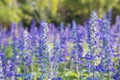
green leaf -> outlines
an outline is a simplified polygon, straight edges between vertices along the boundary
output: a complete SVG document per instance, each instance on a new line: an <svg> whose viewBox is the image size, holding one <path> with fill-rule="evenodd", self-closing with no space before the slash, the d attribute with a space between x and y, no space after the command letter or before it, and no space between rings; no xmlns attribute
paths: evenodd
<svg viewBox="0 0 120 80"><path fill-rule="evenodd" d="M8 46L5 51L5 54L6 58L10 58L13 57L12 48L11 46Z"/></svg>

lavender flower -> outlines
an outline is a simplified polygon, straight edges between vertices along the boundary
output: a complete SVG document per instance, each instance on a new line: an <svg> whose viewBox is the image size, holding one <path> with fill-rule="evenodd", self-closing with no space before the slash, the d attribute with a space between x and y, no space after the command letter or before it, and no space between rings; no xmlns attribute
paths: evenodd
<svg viewBox="0 0 120 80"><path fill-rule="evenodd" d="M73 48L71 58L72 64L71 64L73 68L73 70L74 68L77 73L79 75L79 69L81 68L80 64L81 66L82 58L81 60L82 57L83 49L81 45L80 46L80 42L78 36L77 30L77 26L74 20L72 23L72 30L73 36L72 34L73 38ZM80 78L79 77L78 75L78 80L79 79L81 78L81 74L80 73ZM81 73L81 69L80 72Z"/></svg>
<svg viewBox="0 0 120 80"><path fill-rule="evenodd" d="M99 54L100 49L99 51L100 47L99 49L99 29L97 25L98 25L97 20L98 20L96 12L92 12L91 15L91 17L88 24L87 29L87 42L89 46L89 50L87 54L85 55L85 59L87 59L87 63L85 63L89 66L87 66L88 68L88 72L93 72L93 73L92 77L95 78L95 72L94 74L95 70L95 64L94 60L96 60L96 55Z"/></svg>
<svg viewBox="0 0 120 80"><path fill-rule="evenodd" d="M88 23L85 27L87 28L85 28L80 25L76 25L75 21L72 22L72 29L70 23L66 26L62 23L61 22L60 29L55 27L58 27L53 24L47 24L46 22L42 21L40 25L40 28L37 28L36 22L34 20L31 25L30 30L23 28L21 23L18 24L18 27L16 24L12 23L10 29L1 29L3 28L0 24L0 76L0 80L18 80L16 79L31 80L35 79L42 80L58 80L67 79L69 75L70 76L74 76L78 78L78 80L86 79L89 80L99 80L97 79L103 80L107 78L109 80L113 78L115 80L119 80L120 78L120 16L117 16L115 25L111 25L112 18L112 14L111 9L104 19L103 20L98 18L96 12L92 12L91 17L88 22ZM9 54L9 52L13 52L13 55ZM76 73L71 74L72 72L73 71ZM70 73L69 73L65 71L70 71ZM63 69L61 72L61 68ZM85 72L85 76L84 78L84 74Z"/></svg>
<svg viewBox="0 0 120 80"><path fill-rule="evenodd" d="M39 46L40 44L39 49L39 57L40 71L41 73L40 80L47 79L48 79L48 75L49 71L48 73L49 63L49 56L48 51L47 38L47 33L49 28L48 27L47 23L45 22L41 22L41 32L42 34L40 36L40 42Z"/></svg>
<svg viewBox="0 0 120 80"><path fill-rule="evenodd" d="M36 25L36 21L35 23L34 19L31 25L30 31L31 39L31 47L33 50L36 46L37 48L37 43L38 41L37 37L38 35L38 31ZM34 51L33 52L34 54Z"/></svg>
<svg viewBox="0 0 120 80"><path fill-rule="evenodd" d="M14 54L13 57L14 58L13 61L15 61L17 54L17 49L16 51L17 47L16 44L17 46L16 40L17 40L16 36L16 32L17 28L16 30L16 24L11 24L11 32L12 42L13 54Z"/></svg>
<svg viewBox="0 0 120 80"><path fill-rule="evenodd" d="M80 44L77 32L77 27L75 22L73 21L72 27L74 28L72 28L73 32L73 46L74 44L72 52L73 56L72 56L75 60L74 61L76 62L80 59L78 58L82 58L82 54L83 50L81 45Z"/></svg>
<svg viewBox="0 0 120 80"><path fill-rule="evenodd" d="M110 78L110 72L113 67L113 63L112 60L113 56L112 52L113 52L111 41L110 28L110 27L109 23L107 19L104 19L103 21L103 25L101 26L101 30L102 36L101 36L103 43L102 48L102 52L101 52L103 56L101 56L101 61L100 65L102 66L101 69L102 72L102 68L105 68L105 72L108 72L108 79L110 80L111 76Z"/></svg>
<svg viewBox="0 0 120 80"><path fill-rule="evenodd" d="M65 24L61 23L60 28L60 34L59 32L60 36L60 52L59 59L60 57L59 61L61 62L65 62L66 61L67 51L66 38L64 29L64 25ZM55 32L55 34L56 34L56 33Z"/></svg>
<svg viewBox="0 0 120 80"><path fill-rule="evenodd" d="M25 69L24 67L25 71L25 73L29 73L26 71L28 71L28 67L32 64L32 58L30 52L30 47L29 38L30 38L29 34L26 30L23 32L24 46L24 50L23 55L24 65Z"/></svg>
<svg viewBox="0 0 120 80"><path fill-rule="evenodd" d="M54 52L53 50L53 55L51 59L51 63L52 73L51 77L53 78L57 78L58 77L58 73L59 63L59 59L60 55L59 57L60 53L60 42L57 38L56 39L57 35L54 36L56 36L54 40L54 50L53 48Z"/></svg>
<svg viewBox="0 0 120 80"><path fill-rule="evenodd" d="M27 79L28 75L27 74L29 74L29 69L28 70L29 66L31 66L32 63L32 58L30 53L31 53L31 50L30 50L30 42L29 42L30 36L27 30L24 30L20 36L19 38L19 43L18 43L18 46L19 46L18 48L19 48L19 50L21 50L18 56L20 60L21 59L21 66L23 64L24 67L24 71L22 77L23 77L23 79ZM25 74L26 74L26 75ZM30 79L29 80L30 80Z"/></svg>

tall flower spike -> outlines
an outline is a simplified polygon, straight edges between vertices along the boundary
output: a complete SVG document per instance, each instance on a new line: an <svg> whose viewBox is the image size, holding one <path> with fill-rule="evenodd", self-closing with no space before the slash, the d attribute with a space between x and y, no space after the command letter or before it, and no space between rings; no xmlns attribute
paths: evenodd
<svg viewBox="0 0 120 80"><path fill-rule="evenodd" d="M28 72L28 68L31 64L32 62L32 58L30 52L31 52L30 47L30 41L29 43L30 36L27 30L24 30L23 34L24 44L24 50L23 54L24 52L23 57L25 69L24 67L25 71L25 73L28 74L28 76L25 77L29 77L29 73ZM31 79L26 78L26 79L30 80Z"/></svg>
<svg viewBox="0 0 120 80"><path fill-rule="evenodd" d="M76 68L78 67L76 63L78 58L77 54L79 54L75 52L77 51L75 49L78 47L74 48L76 47L74 45L73 48L71 56L71 60L72 64L71 62L71 68L75 70L76 71L78 70ZM76 29L77 31L77 26L74 20L72 23L72 31L73 35L72 33L73 39L73 45L77 43L75 43L77 40L77 36Z"/></svg>
<svg viewBox="0 0 120 80"><path fill-rule="evenodd" d="M64 25L65 24L61 23L60 28L60 49L61 51L59 56L61 56L59 58L61 59L58 61L63 62L65 62L66 59L65 58L67 54L67 50L66 47L67 49L66 42L66 37L64 31ZM56 33L55 32L55 34L56 34Z"/></svg>
<svg viewBox="0 0 120 80"><path fill-rule="evenodd" d="M37 35L38 31L36 25L35 19L34 21L33 19L30 30L31 40L31 48L33 48L37 46L37 39L38 33Z"/></svg>
<svg viewBox="0 0 120 80"><path fill-rule="evenodd" d="M96 12L92 12L90 16L91 16L91 17L88 23L87 30L87 41L89 50L87 54L86 53L85 57L88 61L87 62L89 63L86 63L88 68L88 72L93 72L92 78L93 77L94 79L94 73L95 75L94 71L95 73L95 64L94 60L96 59L96 55L99 54L99 50L100 52L99 47L99 33L98 29L99 31L97 20L98 19L97 16Z"/></svg>
<svg viewBox="0 0 120 80"><path fill-rule="evenodd" d="M54 35L56 36L54 40L54 44L53 53L51 60L52 66L51 64L52 70L52 79L55 78L59 77L58 76L58 72L59 64L59 59L60 55L59 57L60 53L60 42L58 38L57 37L59 36L56 35L57 33Z"/></svg>
<svg viewBox="0 0 120 80"><path fill-rule="evenodd" d="M44 22L41 22L40 26L41 24L41 32L40 39L39 52L39 57L40 71L41 73L40 80L48 79L48 75L49 71L48 73L49 63L49 55L48 50L47 39L47 35L49 28L48 29L48 24L47 23L43 21Z"/></svg>
<svg viewBox="0 0 120 80"><path fill-rule="evenodd" d="M98 53L99 53L98 50L99 52L98 48L99 50L99 29L97 25L97 16L96 12L92 12L91 16L88 27L87 28L87 33L88 31L87 36L87 41L89 45L89 53L94 56Z"/></svg>
<svg viewBox="0 0 120 80"><path fill-rule="evenodd" d="M101 36L103 44L102 42L102 52L101 52L103 56L101 58L101 64L100 62L101 68L101 70L103 73L102 68L104 68L105 72L109 73L108 74L108 80L110 80L111 76L110 78L110 72L113 68L113 64L112 60L113 56L112 52L113 52L111 41L110 27L109 22L106 18L103 20L103 25L101 27L101 32L102 36Z"/></svg>
<svg viewBox="0 0 120 80"><path fill-rule="evenodd" d="M23 63L24 68L24 72L23 72L22 76L24 79L28 79L29 75L29 70L28 69L30 65L31 67L32 59L31 55L30 52L31 54L30 46L30 42L29 41L30 37L28 32L25 28L25 31L24 29L19 38L19 43L18 44L20 52L18 56L20 60L21 66ZM30 80L30 79L29 78L29 80Z"/></svg>
<svg viewBox="0 0 120 80"><path fill-rule="evenodd" d="M12 23L11 26L11 35L12 45L11 43L12 47L13 51L12 49L13 53L12 61L14 64L14 70L16 73L17 75L17 68L20 66L18 65L20 60L19 58L19 54L18 56L17 52L18 54L17 49L17 44L18 38L17 40L18 35L17 32L18 28L17 28L16 24ZM16 76L15 77L16 79Z"/></svg>
<svg viewBox="0 0 120 80"><path fill-rule="evenodd" d="M15 61L17 54L17 49L16 51L17 45L16 47L17 43L16 45L17 38L16 33L17 28L16 30L16 24L11 24L11 33L12 43L14 58L13 56L13 61Z"/></svg>
<svg viewBox="0 0 120 80"><path fill-rule="evenodd" d="M80 44L78 36L77 27L76 23L75 22L74 20L72 23L72 31L73 43L73 47L71 56L72 64L70 64L75 66L72 66L78 74L79 76L79 70L81 62L82 54L83 50L81 45ZM78 78L79 80L79 77Z"/></svg>

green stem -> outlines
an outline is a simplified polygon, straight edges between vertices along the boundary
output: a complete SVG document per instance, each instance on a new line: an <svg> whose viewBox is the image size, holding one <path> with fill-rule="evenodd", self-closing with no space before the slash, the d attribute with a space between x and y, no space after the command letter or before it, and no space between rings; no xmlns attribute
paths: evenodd
<svg viewBox="0 0 120 80"><path fill-rule="evenodd" d="M104 74L103 76L101 71L100 74L100 80L103 80L104 78Z"/></svg>
<svg viewBox="0 0 120 80"><path fill-rule="evenodd" d="M110 80L110 72L108 70L108 80Z"/></svg>

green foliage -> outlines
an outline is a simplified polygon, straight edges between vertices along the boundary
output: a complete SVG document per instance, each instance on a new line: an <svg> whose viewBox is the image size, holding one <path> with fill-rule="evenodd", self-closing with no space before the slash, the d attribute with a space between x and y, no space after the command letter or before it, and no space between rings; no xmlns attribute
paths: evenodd
<svg viewBox="0 0 120 80"><path fill-rule="evenodd" d="M87 18L88 20L89 14L90 13L94 10L97 10L99 16L102 17L104 13L105 13L110 9L117 7L119 7L119 5L120 1L118 0L113 0L115 1L111 0L74 0L76 1L72 0L65 0L64 4L64 8L66 12L65 11L66 15L65 13L66 20L68 16L69 17L68 20L69 22L69 18L74 19L76 19L79 23L81 19L82 22L85 21ZM72 17L71 15L72 13Z"/></svg>
<svg viewBox="0 0 120 80"><path fill-rule="evenodd" d="M10 3L11 0L7 0L10 2L6 3L6 1L6 0L5 1L4 3L3 1L5 0L1 1L0 2L0 11L1 9L0 16L0 23L4 23L2 24L6 23L9 24L7 23L14 22L19 22L21 19L22 13L20 9L16 7L11 6Z"/></svg>
<svg viewBox="0 0 120 80"><path fill-rule="evenodd" d="M31 20L34 19L39 23L41 19L42 21L43 19L47 20L49 22L60 23L62 21L67 22L71 22L74 18L77 22L81 23L87 19L88 19L89 15L93 10L97 10L99 14L98 14L100 17L110 9L113 9L114 13L114 15L113 16L117 14L120 14L120 0L87 0L1 0L0 3L0 11L1 9L0 16L0 23L7 25L12 22L17 22L21 21L26 24L29 25L30 25Z"/></svg>
<svg viewBox="0 0 120 80"><path fill-rule="evenodd" d="M13 57L12 48L11 46L8 46L5 51L5 54L6 58L10 58Z"/></svg>

